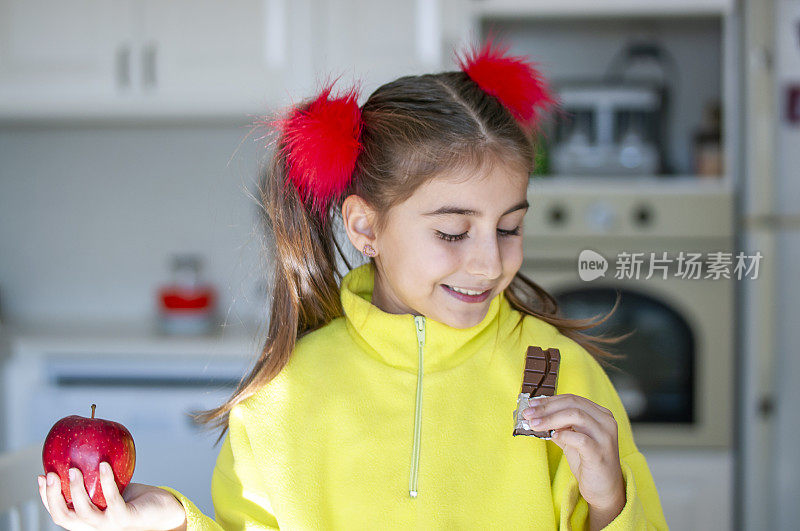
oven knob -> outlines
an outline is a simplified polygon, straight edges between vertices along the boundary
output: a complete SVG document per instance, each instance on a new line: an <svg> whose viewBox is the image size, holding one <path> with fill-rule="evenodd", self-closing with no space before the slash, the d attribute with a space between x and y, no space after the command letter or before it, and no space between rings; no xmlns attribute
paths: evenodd
<svg viewBox="0 0 800 531"><path fill-rule="evenodd" d="M652 208L648 205L640 205L634 209L633 214L633 221L634 225L642 226L643 227L651 225L653 220L653 212Z"/></svg>
<svg viewBox="0 0 800 531"><path fill-rule="evenodd" d="M586 221L590 229L593 229L601 231L607 231L612 229L615 221L615 216L612 207L604 203L597 202L592 204L587 208L586 215Z"/></svg>
<svg viewBox="0 0 800 531"><path fill-rule="evenodd" d="M550 224L554 226L564 225L567 220L567 212L563 205L557 204L548 209L547 218Z"/></svg>

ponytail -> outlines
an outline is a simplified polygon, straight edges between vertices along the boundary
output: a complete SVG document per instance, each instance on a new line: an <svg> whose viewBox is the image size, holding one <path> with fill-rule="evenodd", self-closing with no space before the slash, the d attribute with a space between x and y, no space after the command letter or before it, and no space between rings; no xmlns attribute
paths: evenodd
<svg viewBox="0 0 800 531"><path fill-rule="evenodd" d="M277 376L289 361L297 340L308 333L343 315L339 287L342 277L336 267L336 250L350 270L350 266L335 238L334 226L336 194L327 199L314 196L310 188L303 188L293 181L287 159L298 153L290 150L290 120L272 122L281 126L282 130L261 186L260 199L266 215L263 219L265 232L273 235L275 259L272 284L273 288L267 336L261 348L260 356L249 373L241 379L236 390L225 403L209 410L192 412L194 422L205 425L210 429L221 429L216 445L227 431L229 414L235 405L251 396ZM294 116L307 116L315 101L307 101L294 110Z"/></svg>

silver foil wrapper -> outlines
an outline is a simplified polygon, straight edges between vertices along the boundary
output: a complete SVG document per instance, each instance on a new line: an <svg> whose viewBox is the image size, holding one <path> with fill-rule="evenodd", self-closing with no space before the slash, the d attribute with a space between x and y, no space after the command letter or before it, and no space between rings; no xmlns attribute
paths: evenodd
<svg viewBox="0 0 800 531"><path fill-rule="evenodd" d="M531 398L529 393L519 393L518 398L517 407L514 411L514 419L515 423L514 428L513 435L523 435L534 436L546 440L551 440L554 430L549 430L535 431L530 425L527 419L522 414L523 411L531 406L530 402ZM518 433L517 430L524 430L531 431L534 433ZM547 397L547 395L539 395L532 398Z"/></svg>

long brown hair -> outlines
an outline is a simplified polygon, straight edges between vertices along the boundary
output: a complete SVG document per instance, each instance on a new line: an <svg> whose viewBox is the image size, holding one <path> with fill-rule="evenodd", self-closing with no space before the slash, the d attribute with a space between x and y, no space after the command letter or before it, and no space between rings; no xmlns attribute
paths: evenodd
<svg viewBox="0 0 800 531"><path fill-rule="evenodd" d="M410 197L418 187L445 170L464 169L485 169L495 163L510 164L528 173L533 170L535 136L524 131L509 111L494 97L485 92L462 71L402 77L379 87L362 106L362 147L349 188L339 201L331 205L324 220L309 212L294 187L285 185L286 163L281 155L282 139L278 134L275 148L263 173L260 198L264 214L262 221L274 244L274 271L268 332L257 361L228 400L218 407L193 414L196 422L220 429L219 442L227 429L229 412L238 403L254 394L273 379L288 362L298 339L343 315L340 297L340 284L344 275L337 270L337 256L341 258L349 271L352 267L336 236L335 224L341 220L342 199L354 193L364 199L376 212L376 232L386 226L389 209ZM618 307L619 293L611 311L600 321L597 316L577 321L560 316L556 299L519 271L504 292L511 306L523 315L531 315L553 325L564 335L574 340L605 366L606 359L621 357L605 351L601 346L618 342L626 337L588 336L582 331L605 322ZM307 99L297 107L306 110L312 100Z"/></svg>

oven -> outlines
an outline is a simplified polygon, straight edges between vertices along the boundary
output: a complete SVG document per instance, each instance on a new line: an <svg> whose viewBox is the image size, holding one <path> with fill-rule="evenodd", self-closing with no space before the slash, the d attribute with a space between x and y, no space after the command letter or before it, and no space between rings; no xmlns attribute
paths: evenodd
<svg viewBox="0 0 800 531"><path fill-rule="evenodd" d="M619 293L621 302L610 320L586 332L608 336L633 332L628 338L605 349L625 358L610 360L613 367L605 368L630 418L637 446L646 447L732 448L733 435L735 357L734 346L734 285L735 279L733 249L733 194L718 186L681 185L680 181L661 181L642 178L613 182L574 178L534 180L529 189L530 210L525 220L525 255L521 271L555 297L564 316L580 319L609 313Z"/></svg>

